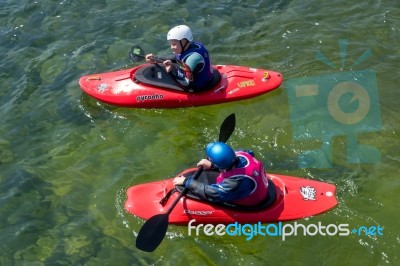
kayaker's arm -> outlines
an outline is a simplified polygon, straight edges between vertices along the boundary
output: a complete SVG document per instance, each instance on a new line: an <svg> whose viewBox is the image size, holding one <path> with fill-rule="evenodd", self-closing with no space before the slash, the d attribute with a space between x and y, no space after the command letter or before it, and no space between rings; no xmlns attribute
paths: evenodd
<svg viewBox="0 0 400 266"><path fill-rule="evenodd" d="M186 187L203 199L211 201L221 202L226 201L232 201L240 199L245 197L249 195L253 190L255 186L254 182L247 178L240 176L236 176L228 179L223 180L223 182L217 184L207 185L198 181L188 178L184 183Z"/></svg>
<svg viewBox="0 0 400 266"><path fill-rule="evenodd" d="M179 66L180 67L176 66L179 64L173 64L171 65L170 66L171 70L169 72L167 69L168 74L174 79L179 82L179 83L185 87L189 87L192 81L192 73L190 69L187 65Z"/></svg>
<svg viewBox="0 0 400 266"><path fill-rule="evenodd" d="M145 57L146 61L150 63L160 63L164 61L169 60L173 63L177 63L176 57L175 56L163 57L157 57L156 55L152 54L147 54Z"/></svg>
<svg viewBox="0 0 400 266"><path fill-rule="evenodd" d="M176 80L182 85L189 88L191 87L194 80L194 76L204 68L205 64L204 58L199 54L197 52L193 52L185 58L185 62L176 60L171 60L172 63L177 62L172 65L167 65L170 69L169 71L167 68L167 72ZM165 65L166 60L163 64Z"/></svg>

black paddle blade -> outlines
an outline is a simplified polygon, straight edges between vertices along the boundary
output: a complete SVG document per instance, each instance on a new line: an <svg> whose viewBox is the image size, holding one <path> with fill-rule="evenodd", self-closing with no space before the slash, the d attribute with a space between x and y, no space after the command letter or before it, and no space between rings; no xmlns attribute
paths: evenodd
<svg viewBox="0 0 400 266"><path fill-rule="evenodd" d="M147 220L140 230L137 237L136 242L136 247L143 251L149 252L153 252L159 245L162 241L165 236L168 226L168 214L159 214L154 216Z"/></svg>
<svg viewBox="0 0 400 266"><path fill-rule="evenodd" d="M225 118L225 119L221 125L219 135L219 142L227 142L233 132L235 128L236 118L235 120L235 115L233 112L232 114Z"/></svg>
<svg viewBox="0 0 400 266"><path fill-rule="evenodd" d="M128 54L129 57L132 62L137 62L142 61L145 57L145 53L143 49L139 46L137 45L133 45L135 46L132 46Z"/></svg>

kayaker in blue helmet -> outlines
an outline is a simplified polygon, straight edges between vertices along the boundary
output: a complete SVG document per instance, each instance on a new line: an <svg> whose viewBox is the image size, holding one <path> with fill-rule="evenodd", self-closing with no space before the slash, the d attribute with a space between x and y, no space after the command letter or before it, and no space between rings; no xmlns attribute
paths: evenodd
<svg viewBox="0 0 400 266"><path fill-rule="evenodd" d="M198 91L205 89L210 82L213 76L213 71L208 51L202 43L193 41L192 33L189 27L185 25L180 25L173 28L168 32L167 37L171 49L175 55L175 59L167 59L162 62L165 67L167 72L172 76L183 86L189 90ZM146 61L149 62L154 63L154 54L146 54ZM179 67L172 63L178 63Z"/></svg>
<svg viewBox="0 0 400 266"><path fill-rule="evenodd" d="M218 202L231 202L245 206L254 206L258 204L266 198L268 193L268 183L262 163L255 159L252 151L235 151L228 145L222 142L215 142L207 144L206 153L208 159L202 159L197 166L203 166L203 170L212 169L220 171L215 184L208 185L198 181L182 176L175 177L173 181L175 185L183 185L202 199Z"/></svg>

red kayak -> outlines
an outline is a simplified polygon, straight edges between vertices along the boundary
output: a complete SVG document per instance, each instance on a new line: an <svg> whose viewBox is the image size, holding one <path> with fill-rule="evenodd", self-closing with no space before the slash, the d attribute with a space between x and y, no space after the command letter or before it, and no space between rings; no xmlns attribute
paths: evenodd
<svg viewBox="0 0 400 266"><path fill-rule="evenodd" d="M187 195L182 197L169 216L168 222L174 224L187 224L194 218L197 224L203 223L216 224L228 224L236 222L242 223L275 222L299 219L316 215L326 211L337 205L337 200L335 196L336 189L335 185L317 181L301 178L275 174L267 174L269 182L269 190L268 197L257 206L250 207L236 206L230 203L212 203L196 199L196 195ZM173 191L174 186L171 179L142 184L130 187L127 191L127 199L125 203L125 209L134 215L147 220L155 215L165 213L173 202L178 197L179 193ZM207 170L202 173L200 177L201 182L213 183L219 172ZM192 174L197 169L189 169L181 173L187 176ZM164 199L164 206L159 202ZM168 193L170 197L165 197Z"/></svg>
<svg viewBox="0 0 400 266"><path fill-rule="evenodd" d="M83 91L92 97L109 104L118 106L142 108L172 108L208 105L240 100L251 98L263 94L267 93L279 87L282 81L282 75L277 72L241 66L225 65L215 65L213 78L208 87L201 91L196 93L188 91L182 88L178 82L171 78L161 65L157 64L145 64L130 69L91 75L80 77L79 84Z"/></svg>

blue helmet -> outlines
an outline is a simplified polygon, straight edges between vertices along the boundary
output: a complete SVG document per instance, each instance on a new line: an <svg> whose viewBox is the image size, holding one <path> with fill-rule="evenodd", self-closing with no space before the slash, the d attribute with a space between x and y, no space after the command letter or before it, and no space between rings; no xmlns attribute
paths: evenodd
<svg viewBox="0 0 400 266"><path fill-rule="evenodd" d="M206 149L206 154L209 160L216 166L220 169L228 169L232 167L234 163L236 157L235 153L232 148L228 145L222 142L212 142L207 145L205 151Z"/></svg>

